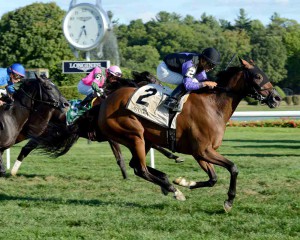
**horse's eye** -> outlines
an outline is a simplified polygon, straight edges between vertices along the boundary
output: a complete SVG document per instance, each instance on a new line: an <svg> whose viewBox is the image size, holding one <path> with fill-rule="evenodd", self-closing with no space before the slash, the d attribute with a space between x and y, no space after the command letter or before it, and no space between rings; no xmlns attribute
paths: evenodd
<svg viewBox="0 0 300 240"><path fill-rule="evenodd" d="M258 84L260 84L263 80L263 76L260 74L255 74L254 77L254 81Z"/></svg>

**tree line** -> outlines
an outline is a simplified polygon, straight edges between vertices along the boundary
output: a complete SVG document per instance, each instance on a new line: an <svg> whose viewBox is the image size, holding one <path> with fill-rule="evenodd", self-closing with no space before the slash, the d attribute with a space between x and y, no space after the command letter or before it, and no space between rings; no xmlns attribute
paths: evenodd
<svg viewBox="0 0 300 240"><path fill-rule="evenodd" d="M295 20L283 18L275 12L270 18L270 23L265 26L259 20L248 18L245 10L241 8L239 14L233 23L204 13L197 19L190 15L182 16L178 14L162 11L157 14L155 18L145 23L140 19L133 20L128 24L119 24L117 19L113 18L113 31L117 44L112 45L113 39L105 44L103 59L110 59L113 65L119 63L124 70L125 74L129 76L131 70L138 71L149 71L155 75L157 65L168 53L186 51L201 52L204 48L212 46L220 51L223 60L218 70L225 69L234 55L253 61L264 71L274 83L282 88L292 89L296 93L300 93L300 26ZM62 27L62 22L66 12L54 3L35 3L7 13L0 18L0 63L3 68L15 62L23 63L26 68L49 68L51 77L61 86L69 86L77 83L80 77L74 74L62 74L62 60L74 60L75 58L63 34ZM232 60L231 65L239 65L237 57ZM115 59L114 51L118 51L119 59ZM95 60L98 55L94 54Z"/></svg>

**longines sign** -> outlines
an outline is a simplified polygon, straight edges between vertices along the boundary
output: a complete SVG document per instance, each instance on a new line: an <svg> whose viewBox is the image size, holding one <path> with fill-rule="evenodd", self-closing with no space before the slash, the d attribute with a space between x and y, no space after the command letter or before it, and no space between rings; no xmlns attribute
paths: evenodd
<svg viewBox="0 0 300 240"><path fill-rule="evenodd" d="M110 65L110 61L108 60L103 60L99 61L63 61L62 65L63 73L88 73L92 71L96 66L101 67L108 68Z"/></svg>

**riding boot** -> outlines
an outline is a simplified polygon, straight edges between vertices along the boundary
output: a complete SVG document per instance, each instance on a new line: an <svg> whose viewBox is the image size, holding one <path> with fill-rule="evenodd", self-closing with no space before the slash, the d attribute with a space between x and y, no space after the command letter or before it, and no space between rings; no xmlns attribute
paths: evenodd
<svg viewBox="0 0 300 240"><path fill-rule="evenodd" d="M84 107L92 101L94 97L94 94L92 93L88 95L85 97L86 98L82 100L79 104L79 106L80 106Z"/></svg>
<svg viewBox="0 0 300 240"><path fill-rule="evenodd" d="M179 111L179 105L181 97L187 92L183 84L180 84L174 89L170 96L168 96L164 103L164 106L169 109L176 112Z"/></svg>

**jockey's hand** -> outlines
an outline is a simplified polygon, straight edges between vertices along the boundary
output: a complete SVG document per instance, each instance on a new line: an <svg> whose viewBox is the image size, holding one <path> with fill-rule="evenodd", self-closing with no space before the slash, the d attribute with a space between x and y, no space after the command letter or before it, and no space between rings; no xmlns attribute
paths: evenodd
<svg viewBox="0 0 300 240"><path fill-rule="evenodd" d="M212 89L217 86L217 83L212 81L205 81L204 83L203 81L204 87L210 87L208 88Z"/></svg>
<svg viewBox="0 0 300 240"><path fill-rule="evenodd" d="M98 87L97 83L93 82L91 86L93 90L93 91L98 92L99 90L99 85Z"/></svg>
<svg viewBox="0 0 300 240"><path fill-rule="evenodd" d="M97 92L96 93L97 96L100 97L103 95L104 91L102 88L99 88Z"/></svg>
<svg viewBox="0 0 300 240"><path fill-rule="evenodd" d="M5 105L3 104L7 103L1 100L0 101L0 106Z"/></svg>

